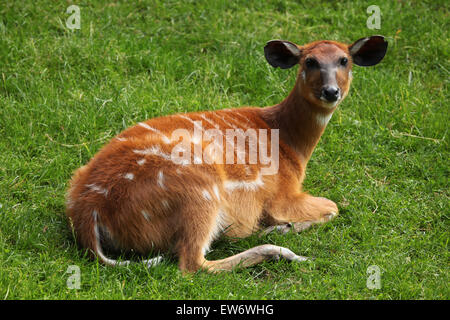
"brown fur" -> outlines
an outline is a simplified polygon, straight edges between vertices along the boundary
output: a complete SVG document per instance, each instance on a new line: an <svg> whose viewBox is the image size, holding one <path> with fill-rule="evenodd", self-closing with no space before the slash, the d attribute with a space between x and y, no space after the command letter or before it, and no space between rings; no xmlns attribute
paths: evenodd
<svg viewBox="0 0 450 320"><path fill-rule="evenodd" d="M336 107L329 109L319 100L311 96L321 85L320 75L312 73L303 81L301 74L305 58L313 54L318 61L330 61L344 55L351 61L346 44L329 41L320 41L301 47L302 55L297 81L289 96L279 104L264 108L246 107L232 110L208 111L162 117L148 120L144 123L161 133L157 133L141 125L137 125L126 130L101 149L89 163L74 173L68 192L67 213L80 245L98 254L94 225L96 221L95 212L102 235L102 242L121 250L132 250L144 254L153 251L170 252L178 256L180 270L193 271L203 268L213 271L229 270L237 265L248 266L280 255L291 260L303 260L287 249L270 245L260 246L223 260L207 262L203 252L221 231L231 237L246 237L267 225L277 225L289 223L308 223L299 227L327 221L339 211L335 203L325 198L314 197L302 191L302 184L309 159L326 126L319 125L316 119L318 114L326 115L333 112ZM254 190L225 190L224 183L228 181L252 182L257 178L260 165L193 164L186 166L177 165L160 156L138 154L132 150L144 150L158 144L161 152L169 155L176 142L162 143L162 134L170 137L174 129L181 128L192 130L193 124L185 118L201 121L204 130L214 128L202 116L206 117L222 129L231 128L230 124L244 129L280 129L279 174L262 176L263 185ZM348 93L351 80L347 75L352 66L349 60L348 68L338 71L337 80L344 96ZM158 176L163 172L163 182ZM215 185L220 197L216 196Z"/></svg>

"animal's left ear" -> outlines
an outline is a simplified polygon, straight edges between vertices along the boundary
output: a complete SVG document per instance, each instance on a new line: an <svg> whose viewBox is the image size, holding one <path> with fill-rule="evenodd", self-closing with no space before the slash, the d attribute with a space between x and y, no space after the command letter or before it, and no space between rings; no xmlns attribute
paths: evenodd
<svg viewBox="0 0 450 320"><path fill-rule="evenodd" d="M355 64L361 66L372 66L378 64L384 57L387 51L388 43L383 36L373 36L364 38L358 40L349 46L349 51Z"/></svg>

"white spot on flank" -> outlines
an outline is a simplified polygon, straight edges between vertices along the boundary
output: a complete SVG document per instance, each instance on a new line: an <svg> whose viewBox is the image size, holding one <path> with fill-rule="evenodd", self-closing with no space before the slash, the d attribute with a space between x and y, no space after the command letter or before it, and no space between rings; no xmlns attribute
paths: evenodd
<svg viewBox="0 0 450 320"><path fill-rule="evenodd" d="M239 115L242 119L243 117L243 116L239 114L234 110L230 109L226 109L222 111L226 111L227 113L228 118L233 121L239 125L239 127L237 127L234 125L231 126L236 129L239 128L248 128L247 123L248 125L249 120L245 118L244 117L245 124L238 120L232 117L232 116ZM221 118L225 121L223 117ZM229 125L229 122L228 123Z"/></svg>
<svg viewBox="0 0 450 320"><path fill-rule="evenodd" d="M138 125L148 130L152 131L156 133L160 133L160 131L154 128L143 122L139 122L141 123L138 123Z"/></svg>
<svg viewBox="0 0 450 320"><path fill-rule="evenodd" d="M208 192L205 188L202 192L203 197L207 200L210 201L212 200L212 198L209 192Z"/></svg>
<svg viewBox="0 0 450 320"><path fill-rule="evenodd" d="M138 165L142 166L146 161L146 159L144 158L136 161Z"/></svg>
<svg viewBox="0 0 450 320"><path fill-rule="evenodd" d="M229 192L233 191L237 189L243 189L247 191L254 191L258 189L260 187L264 185L264 184L259 173L258 176L254 181L236 181L230 180L225 182L224 185L225 189Z"/></svg>
<svg viewBox="0 0 450 320"><path fill-rule="evenodd" d="M181 114L178 115L178 116L184 119L190 121L188 122L194 123L194 120L193 120L186 116Z"/></svg>
<svg viewBox="0 0 450 320"><path fill-rule="evenodd" d="M193 123L196 128L202 131L203 131L203 129L200 123L202 122L200 121L196 121L184 115L177 115L180 117L187 120L192 123Z"/></svg>
<svg viewBox="0 0 450 320"><path fill-rule="evenodd" d="M301 75L304 83L305 81L306 83L306 73L304 69L301 73Z"/></svg>
<svg viewBox="0 0 450 320"><path fill-rule="evenodd" d="M170 207L169 202L168 201L164 199L165 200L161 200L163 201L161 202L163 206L165 209L169 209Z"/></svg>
<svg viewBox="0 0 450 320"><path fill-rule="evenodd" d="M236 111L238 110L235 110L233 111L235 115L239 116L240 118L246 122L246 125L249 121L249 119L245 116L241 114L238 112Z"/></svg>
<svg viewBox="0 0 450 320"><path fill-rule="evenodd" d="M316 116L317 124L322 127L326 126L331 118L333 114L333 113L326 114L318 113Z"/></svg>
<svg viewBox="0 0 450 320"><path fill-rule="evenodd" d="M172 141L159 130L150 126L147 124L143 122L141 122L137 124L146 129L156 133L160 135L161 135L162 139L165 144L167 144L171 142Z"/></svg>
<svg viewBox="0 0 450 320"><path fill-rule="evenodd" d="M102 194L106 197L108 193L108 190L97 185L93 184L87 184L86 187L87 187L91 190L100 194Z"/></svg>
<svg viewBox="0 0 450 320"><path fill-rule="evenodd" d="M127 139L125 138L119 137L115 138L119 141L124 142L122 141L127 141Z"/></svg>
<svg viewBox="0 0 450 320"><path fill-rule="evenodd" d="M158 174L157 182L158 186L164 189L165 189L164 180L164 176L162 171L159 171Z"/></svg>
<svg viewBox="0 0 450 320"><path fill-rule="evenodd" d="M213 191L217 199L220 200L220 196L218 186L216 185L213 186Z"/></svg>
<svg viewBox="0 0 450 320"><path fill-rule="evenodd" d="M141 213L147 221L150 221L150 217L147 211L143 210L142 209Z"/></svg>
<svg viewBox="0 0 450 320"><path fill-rule="evenodd" d="M203 113L201 116L202 120L203 119L217 129L220 129L219 125L211 121L210 119L206 118L206 117Z"/></svg>
<svg viewBox="0 0 450 320"><path fill-rule="evenodd" d="M124 176L125 178L129 180L133 180L134 178L134 174L132 173L126 173Z"/></svg>
<svg viewBox="0 0 450 320"><path fill-rule="evenodd" d="M162 139L165 144L170 144L171 142L171 138L170 140L167 136L163 135L162 134Z"/></svg>
<svg viewBox="0 0 450 320"><path fill-rule="evenodd" d="M171 160L171 156L170 155L163 152L159 147L160 146L152 146L152 147L144 149L145 150L133 150L134 153L141 155L154 155L159 156L167 160Z"/></svg>
<svg viewBox="0 0 450 320"><path fill-rule="evenodd" d="M223 111L227 111L229 114L228 116L234 121L239 123L242 127L246 128L248 127L249 119L242 115L237 111L239 109L226 109ZM230 117L230 115L237 116L244 121L245 121L245 124L244 124L241 122L232 117Z"/></svg>
<svg viewBox="0 0 450 320"><path fill-rule="evenodd" d="M233 129L238 129L237 127L224 119L225 118L219 115L215 112L213 114L217 117L219 118L226 124L230 127L235 128Z"/></svg>
<svg viewBox="0 0 450 320"><path fill-rule="evenodd" d="M177 159L175 158L173 159L171 154L166 153L161 150L159 146L154 146L141 150L134 149L133 152L140 155L151 155L158 156L166 160L169 160L176 164L182 165L183 166L188 165L190 164L190 160L184 159ZM145 158L137 161L137 162L140 166L146 162ZM188 151L183 151L186 152Z"/></svg>

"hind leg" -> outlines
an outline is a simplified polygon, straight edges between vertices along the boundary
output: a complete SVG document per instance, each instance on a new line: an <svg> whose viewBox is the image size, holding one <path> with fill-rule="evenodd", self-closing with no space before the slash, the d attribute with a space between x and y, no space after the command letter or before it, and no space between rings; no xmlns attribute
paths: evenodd
<svg viewBox="0 0 450 320"><path fill-rule="evenodd" d="M207 261L199 247L190 248L187 250L180 252L180 269L184 272L194 272L201 269L212 272L230 271L237 267L246 268L260 263L264 261L272 260L276 260L283 258L289 261L295 261L299 262L308 260L309 258L297 255L287 248L269 244L265 244L247 250L238 254L219 260Z"/></svg>
<svg viewBox="0 0 450 320"><path fill-rule="evenodd" d="M219 207L215 206L206 207L202 206L203 211L199 213L198 208L185 209L185 213L191 218L186 220L182 231L182 235L179 239L177 249L179 260L179 268L184 272L194 272L200 269L206 270L210 272L229 271L236 267L248 267L268 260L284 258L290 261L306 261L308 258L297 255L290 250L286 248L268 244L255 247L243 252L221 260L210 261L205 259L206 249L221 229L220 220L221 220Z"/></svg>
<svg viewBox="0 0 450 320"><path fill-rule="evenodd" d="M243 252L221 260L209 261L205 260L203 267L209 272L230 271L236 267L241 267L243 268L252 266L260 263L264 261L283 258L289 261L295 261L299 262L308 260L310 258L299 256L297 255L290 250L286 248L269 244L258 246L247 250Z"/></svg>
<svg viewBox="0 0 450 320"><path fill-rule="evenodd" d="M220 203L218 199L212 197L212 193L204 194L207 197L192 197L189 202L185 204L180 214L181 215L179 220L181 224L177 233L176 246L175 250L179 260L179 268L184 272L194 272L201 268L205 262L204 256L209 249L210 245L215 238L219 236L223 228L221 221Z"/></svg>

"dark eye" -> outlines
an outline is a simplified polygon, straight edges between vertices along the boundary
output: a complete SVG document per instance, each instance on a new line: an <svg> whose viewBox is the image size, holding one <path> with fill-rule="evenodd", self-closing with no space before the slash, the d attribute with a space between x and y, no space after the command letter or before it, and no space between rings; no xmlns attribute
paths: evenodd
<svg viewBox="0 0 450 320"><path fill-rule="evenodd" d="M340 65L345 67L346 65L347 67L348 59L345 57L344 57L340 59Z"/></svg>
<svg viewBox="0 0 450 320"><path fill-rule="evenodd" d="M317 60L313 58L307 58L305 61L305 63L308 69L309 68L315 68L319 67L319 64Z"/></svg>

